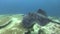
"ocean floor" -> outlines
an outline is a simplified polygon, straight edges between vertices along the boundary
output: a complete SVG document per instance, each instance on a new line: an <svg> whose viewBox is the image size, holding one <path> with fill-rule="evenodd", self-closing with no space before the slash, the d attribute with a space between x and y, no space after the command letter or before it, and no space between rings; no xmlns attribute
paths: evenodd
<svg viewBox="0 0 60 34"><path fill-rule="evenodd" d="M23 28L22 24L21 26L22 20L24 15L22 14L16 14L14 15L0 15L0 25L2 25L6 23L10 20L12 20L12 22L8 25L5 27L1 29L0 30L0 34L25 34L23 33L27 31L27 29ZM35 30L30 32L32 33L30 34L38 34L38 30L40 29L41 30L41 34L60 34L60 25L55 23L49 22L50 23L45 26L41 26L36 23L33 28ZM57 22L60 22L60 18L59 17L49 16L47 17Z"/></svg>

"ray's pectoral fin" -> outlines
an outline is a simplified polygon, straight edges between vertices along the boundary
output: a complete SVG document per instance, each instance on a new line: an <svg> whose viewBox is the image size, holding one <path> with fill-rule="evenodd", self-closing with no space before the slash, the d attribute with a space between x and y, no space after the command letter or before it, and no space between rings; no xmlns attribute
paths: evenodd
<svg viewBox="0 0 60 34"><path fill-rule="evenodd" d="M37 13L41 14L45 16L47 16L46 12L44 10L40 9L38 9Z"/></svg>
<svg viewBox="0 0 60 34"><path fill-rule="evenodd" d="M47 25L50 21L48 19L44 19L40 21L39 24L39 25L43 26Z"/></svg>
<svg viewBox="0 0 60 34"><path fill-rule="evenodd" d="M38 21L39 21L39 25L44 26L49 23L48 22L51 22L49 21L48 17L45 11L41 9L38 9L37 14L40 14L38 15L40 17L36 19L39 19ZM42 16L41 16L42 15ZM40 19L39 19L40 18Z"/></svg>

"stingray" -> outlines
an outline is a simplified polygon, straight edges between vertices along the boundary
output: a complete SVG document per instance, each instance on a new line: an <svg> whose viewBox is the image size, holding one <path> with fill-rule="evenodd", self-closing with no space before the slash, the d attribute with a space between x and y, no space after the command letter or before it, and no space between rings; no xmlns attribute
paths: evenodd
<svg viewBox="0 0 60 34"><path fill-rule="evenodd" d="M29 29L33 27L35 23L33 22L36 21L36 23L37 23L41 26L45 26L46 25L50 22L60 24L60 23L54 21L48 18L48 17L45 11L41 9L37 9L39 10L36 12L30 12L25 16L24 16L22 21L23 27L28 29L28 32L24 34L30 34L30 30Z"/></svg>
<svg viewBox="0 0 60 34"><path fill-rule="evenodd" d="M54 21L48 18L48 17L45 11L41 10L43 9L38 9L38 11L36 12L32 12L34 13L29 12L25 17L24 15L22 22L25 28L30 28L34 23L35 25L34 21L36 21L39 25L44 26L48 24L50 22L60 24L60 23Z"/></svg>

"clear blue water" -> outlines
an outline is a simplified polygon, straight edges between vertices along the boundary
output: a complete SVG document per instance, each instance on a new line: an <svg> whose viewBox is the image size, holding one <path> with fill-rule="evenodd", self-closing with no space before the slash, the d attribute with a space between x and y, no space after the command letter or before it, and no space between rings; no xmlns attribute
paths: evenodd
<svg viewBox="0 0 60 34"><path fill-rule="evenodd" d="M40 8L41 9L45 10L46 11L48 15L53 16L60 16L59 13L60 15L60 0L0 0L0 14L15 14L20 13L25 14L29 12L36 11Z"/></svg>

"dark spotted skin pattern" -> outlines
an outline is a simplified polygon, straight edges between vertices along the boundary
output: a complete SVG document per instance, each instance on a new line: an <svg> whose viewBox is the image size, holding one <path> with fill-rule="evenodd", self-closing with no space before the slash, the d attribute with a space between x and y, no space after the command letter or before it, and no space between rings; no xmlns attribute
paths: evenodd
<svg viewBox="0 0 60 34"><path fill-rule="evenodd" d="M29 32L24 33L26 34L30 34L31 32L29 29L33 27L35 23L33 22L36 21L37 21L39 25L44 26L46 25L46 22L44 23L41 22L45 20L42 16L37 15L39 14L37 13L33 12L35 13L29 13L25 16L24 17L22 21L23 27L29 30L27 31Z"/></svg>
<svg viewBox="0 0 60 34"><path fill-rule="evenodd" d="M40 8L37 12L29 13L25 16L24 17L22 21L22 24L24 28L28 29L28 33L27 31L25 34L30 34L32 32L29 30L30 29L34 26L35 22L34 24L34 21L37 21L38 24L42 26L44 26L48 24L50 22L55 22L53 21L48 18L47 17L46 13L42 10Z"/></svg>

